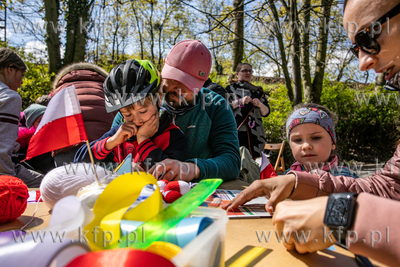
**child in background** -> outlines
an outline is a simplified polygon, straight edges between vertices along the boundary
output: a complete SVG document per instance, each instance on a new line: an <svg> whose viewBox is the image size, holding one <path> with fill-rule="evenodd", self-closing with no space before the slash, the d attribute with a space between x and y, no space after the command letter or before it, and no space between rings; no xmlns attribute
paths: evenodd
<svg viewBox="0 0 400 267"><path fill-rule="evenodd" d="M109 76L104 83L104 89L106 100L106 108L109 113L119 110L123 117L123 122L113 128L99 139L91 143L91 147L94 157L98 160L105 160L107 156L111 154L114 162L121 163L128 154L132 154L133 161L145 170L150 168L155 164L167 158L177 159L183 161L185 150L185 138L183 133L172 122L171 117L160 109L162 96L159 90L160 80L160 74L150 62L146 60L129 60L118 65L111 71ZM75 162L83 161L87 156L87 147L83 146L78 151L75 157Z"/></svg>
<svg viewBox="0 0 400 267"><path fill-rule="evenodd" d="M19 151L25 151L28 146L29 142L31 138L34 134L37 128L46 109L46 107L42 105L36 104L31 104L28 108L24 110L24 113L25 123L27 127L20 126L19 129L17 142L21 145Z"/></svg>
<svg viewBox="0 0 400 267"><path fill-rule="evenodd" d="M46 106L41 105L37 104L31 104L28 108L24 110L24 116L25 122L27 127L19 127L18 137L17 141L20 145L20 148L18 152L18 159L21 161L25 159L31 137L33 136L46 110ZM55 167L54 162L50 152L37 156L29 160L20 163L29 168L42 173L45 174L51 170ZM44 139L43 142L47 142Z"/></svg>
<svg viewBox="0 0 400 267"><path fill-rule="evenodd" d="M326 171L336 176L341 175L350 176L355 178L359 178L353 171L346 167L338 166L338 156L333 154L337 144L336 134L334 125L337 119L336 114L332 113L328 108L314 103L302 104L295 107L293 112L288 118L285 123L287 136L288 141L294 157L296 161L284 174L292 170L310 172L319 169Z"/></svg>

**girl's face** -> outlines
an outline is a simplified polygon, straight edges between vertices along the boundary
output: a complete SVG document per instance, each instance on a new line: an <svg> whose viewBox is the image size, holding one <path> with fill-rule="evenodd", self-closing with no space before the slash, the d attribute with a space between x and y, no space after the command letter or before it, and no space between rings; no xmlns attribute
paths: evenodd
<svg viewBox="0 0 400 267"><path fill-rule="evenodd" d="M141 126L151 118L151 116L155 114L158 118L158 110L157 106L152 104L151 99L150 101L147 97L143 105L139 102L127 107L120 109L120 111L126 122L133 122L137 127Z"/></svg>
<svg viewBox="0 0 400 267"><path fill-rule="evenodd" d="M241 67L240 71L236 73L237 79L240 81L250 82L252 78L252 67L249 65L245 64Z"/></svg>
<svg viewBox="0 0 400 267"><path fill-rule="evenodd" d="M318 125L311 123L305 123L297 126L292 129L290 133L289 142L294 158L299 162L305 167L307 171L310 171L310 165L314 170L316 163L320 168L322 163L327 163L332 151L337 147L333 143L331 137L327 131L322 127Z"/></svg>
<svg viewBox="0 0 400 267"><path fill-rule="evenodd" d="M16 91L21 86L23 82L23 78L25 74L25 73L18 69L18 68L11 66L4 68L5 78L5 82L6 84L11 90Z"/></svg>

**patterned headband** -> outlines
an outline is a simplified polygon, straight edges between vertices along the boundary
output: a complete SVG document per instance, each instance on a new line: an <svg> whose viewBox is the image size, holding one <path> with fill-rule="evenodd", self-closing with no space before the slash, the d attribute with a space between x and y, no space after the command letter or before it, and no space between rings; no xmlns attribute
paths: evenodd
<svg viewBox="0 0 400 267"><path fill-rule="evenodd" d="M324 128L328 132L331 137L334 144L336 144L336 135L333 121L331 117L324 111L320 109L314 108L302 108L295 111L288 119L286 123L287 138L289 141L290 132L294 127L304 123L312 123L320 126Z"/></svg>

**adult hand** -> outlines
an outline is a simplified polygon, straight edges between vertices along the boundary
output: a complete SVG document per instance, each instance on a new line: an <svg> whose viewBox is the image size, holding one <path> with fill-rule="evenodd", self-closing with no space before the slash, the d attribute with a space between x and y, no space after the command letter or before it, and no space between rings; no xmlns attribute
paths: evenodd
<svg viewBox="0 0 400 267"><path fill-rule="evenodd" d="M258 98L253 98L255 99L252 99L251 103L256 107L260 107L260 105L263 105Z"/></svg>
<svg viewBox="0 0 400 267"><path fill-rule="evenodd" d="M246 97L242 98L242 103L247 104L251 102L252 100L253 99L249 96L244 96Z"/></svg>
<svg viewBox="0 0 400 267"><path fill-rule="evenodd" d="M150 138L156 134L158 130L159 122L159 117L155 115L152 115L149 120L145 122L142 126L140 126L137 132L137 140L138 144L139 144L145 140Z"/></svg>
<svg viewBox="0 0 400 267"><path fill-rule="evenodd" d="M274 211L276 204L290 196L293 190L295 183L295 175L289 174L290 175L279 176L262 180L258 180L254 181L251 185L240 193L233 199L228 203L221 206L224 209L229 210L233 210L253 199L262 196L268 197L268 201L265 206L266 210L271 213Z"/></svg>
<svg viewBox="0 0 400 267"><path fill-rule="evenodd" d="M313 252L327 248L336 242L336 239L329 233L330 229L323 224L323 220L328 199L328 197L320 197L309 200L301 201L283 201L276 206L276 210L272 219L272 222L279 234L286 237L290 235L289 239L284 241L283 244L289 251L294 249L301 254L309 252Z"/></svg>
<svg viewBox="0 0 400 267"><path fill-rule="evenodd" d="M259 99L255 98L252 101L252 103L254 106L259 108L261 112L262 117L263 116L266 116L269 112L269 108L260 101Z"/></svg>
<svg viewBox="0 0 400 267"><path fill-rule="evenodd" d="M166 159L156 164L151 168L150 167L149 173L156 177L156 179L164 179L168 181L172 181L181 180L188 182L194 179L199 177L200 173L198 166L193 163L189 162L182 162L178 160Z"/></svg>
<svg viewBox="0 0 400 267"><path fill-rule="evenodd" d="M137 133L137 129L136 125L132 122L124 122L119 128L115 134L106 141L106 143L105 147L107 150L111 150L118 145L121 144L131 137Z"/></svg>

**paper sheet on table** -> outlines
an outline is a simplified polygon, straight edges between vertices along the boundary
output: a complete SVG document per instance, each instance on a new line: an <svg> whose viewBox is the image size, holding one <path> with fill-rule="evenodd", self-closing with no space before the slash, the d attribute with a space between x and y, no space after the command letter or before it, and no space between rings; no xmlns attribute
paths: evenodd
<svg viewBox="0 0 400 267"><path fill-rule="evenodd" d="M268 199L264 197L259 197L252 200L244 205L239 207L239 209L233 212L229 211L227 214L229 218L243 218L272 217L272 214L271 214L265 210L265 204L267 203ZM229 190L217 189L210 197L206 199L206 203L207 203L209 207L216 207L227 203L242 191L240 190Z"/></svg>

